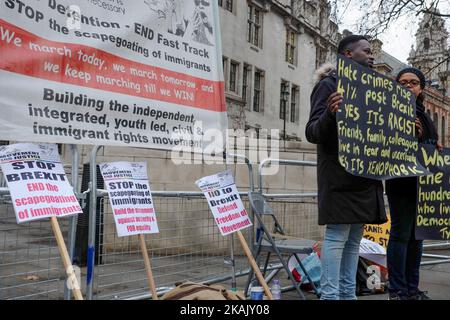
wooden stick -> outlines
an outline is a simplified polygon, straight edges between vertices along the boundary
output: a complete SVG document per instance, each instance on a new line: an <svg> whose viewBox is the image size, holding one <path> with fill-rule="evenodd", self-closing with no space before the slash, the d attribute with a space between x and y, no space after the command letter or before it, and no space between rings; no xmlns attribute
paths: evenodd
<svg viewBox="0 0 450 320"><path fill-rule="evenodd" d="M58 247L62 260L64 268L65 268L68 279L70 282L72 291L76 300L84 300L81 292L79 283L74 271L65 243L58 221L56 217L51 217L51 223L53 231L57 241Z"/></svg>
<svg viewBox="0 0 450 320"><path fill-rule="evenodd" d="M151 290L153 300L158 300L158 297L153 277L152 272L150 261L148 254L144 236L143 234L139 234L140 243L141 249L144 259L145 267L146 267L147 275L149 286Z"/></svg>
<svg viewBox="0 0 450 320"><path fill-rule="evenodd" d="M241 231L238 231L237 234L241 244L248 259L254 271L259 282L262 286L264 289L264 291L269 300L273 300L273 297L269 288L255 260Z"/></svg>

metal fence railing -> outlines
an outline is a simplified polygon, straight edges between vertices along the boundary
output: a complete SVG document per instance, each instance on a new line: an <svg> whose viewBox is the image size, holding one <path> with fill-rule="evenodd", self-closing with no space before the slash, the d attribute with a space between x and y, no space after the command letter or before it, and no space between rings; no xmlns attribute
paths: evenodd
<svg viewBox="0 0 450 320"><path fill-rule="evenodd" d="M232 271L229 263L231 238L222 236L214 222L207 203L203 197L166 197L162 196L154 197L156 213L160 232L158 234L146 235L146 242L152 264L153 276L159 293L172 286L177 282L188 280L202 282L213 282L231 276ZM143 259L140 250L137 236L118 238L116 234L113 218L107 197L103 197L104 207L102 232L98 235L102 244L97 257L99 262L96 267L93 293L95 299L124 299L149 293ZM244 259L239 259L235 266L238 272L248 267ZM236 248L236 257L241 255L240 248Z"/></svg>
<svg viewBox="0 0 450 320"><path fill-rule="evenodd" d="M12 205L9 201L4 199L0 205L0 300L13 299L62 299L64 290L65 275L58 249L49 221L40 221L25 223L18 226ZM67 240L68 219L60 219L60 226L64 236Z"/></svg>
<svg viewBox="0 0 450 320"><path fill-rule="evenodd" d="M153 196L160 233L145 236L151 260L154 278L159 295L163 293L174 286L176 282L188 280L208 283L217 282L230 282L234 276L245 276L249 270L248 262L238 242L234 239L233 256L231 253L232 237L223 237L214 222L207 203L202 194L198 192L187 192L153 191ZM67 290L65 290L65 273L51 227L50 222L46 220L17 225L11 201L6 191L2 189L0 193L0 300L9 299L67 299ZM144 264L137 237L117 237L114 221L107 194L104 190L97 190L97 198L101 205L97 216L98 222L91 220L98 224L95 240L98 244L95 254L94 273L87 266L81 266L81 282L83 295L86 296L88 279L92 274L92 299L142 299L150 297ZM323 240L324 227L317 225L317 198L315 194L298 192L294 194L264 193L265 197L289 235L316 240ZM424 264L450 262L447 256L426 252ZM63 218L59 220L66 242L75 236L69 231L71 220ZM427 242L425 248L447 247L448 242ZM244 233L245 239L253 239L255 229L248 228ZM241 196L247 209L249 205L245 190L241 190ZM278 161L287 165L297 165L290 161ZM232 255L234 259L234 271L232 267Z"/></svg>

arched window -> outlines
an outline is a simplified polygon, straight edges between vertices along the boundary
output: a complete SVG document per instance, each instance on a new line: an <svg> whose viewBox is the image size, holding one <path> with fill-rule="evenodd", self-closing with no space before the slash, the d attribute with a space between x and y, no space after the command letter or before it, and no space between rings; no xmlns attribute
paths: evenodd
<svg viewBox="0 0 450 320"><path fill-rule="evenodd" d="M424 41L424 50L429 50L430 46L430 40L429 38L425 38Z"/></svg>

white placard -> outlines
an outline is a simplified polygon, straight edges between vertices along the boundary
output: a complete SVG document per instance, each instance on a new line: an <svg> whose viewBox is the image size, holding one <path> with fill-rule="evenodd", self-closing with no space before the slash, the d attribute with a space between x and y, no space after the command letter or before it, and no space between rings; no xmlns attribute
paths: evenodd
<svg viewBox="0 0 450 320"><path fill-rule="evenodd" d="M73 189L69 183L59 156L57 145L53 144L39 144L22 143L0 147L0 164L10 192L18 223L43 219L56 216L57 217L67 216L82 213L82 210L74 193Z"/></svg>
<svg viewBox="0 0 450 320"><path fill-rule="evenodd" d="M386 249L382 246L377 243L374 242L364 238L362 238L360 244L359 251L359 255L364 258L368 260L372 261L378 264L386 267L387 264L386 259Z"/></svg>
<svg viewBox="0 0 450 320"><path fill-rule="evenodd" d="M252 225L251 221L243 204L236 186L232 175L230 171L225 171L220 173L202 178L196 181L197 186L202 190L207 200L215 221L220 231L223 236L236 232L249 227Z"/></svg>
<svg viewBox="0 0 450 320"><path fill-rule="evenodd" d="M115 162L111 163L102 163L99 165L109 196L109 198L113 213L117 231L119 237L141 234L150 234L159 232L147 172L147 166L145 162Z"/></svg>
<svg viewBox="0 0 450 320"><path fill-rule="evenodd" d="M22 1L0 1L0 108L2 115L0 122L0 135L4 140L147 147L159 149L190 148L197 152L211 148L223 148L223 141L208 138L204 133L207 129L225 130L227 126L218 7L217 0L150 0L84 1L62 0Z"/></svg>

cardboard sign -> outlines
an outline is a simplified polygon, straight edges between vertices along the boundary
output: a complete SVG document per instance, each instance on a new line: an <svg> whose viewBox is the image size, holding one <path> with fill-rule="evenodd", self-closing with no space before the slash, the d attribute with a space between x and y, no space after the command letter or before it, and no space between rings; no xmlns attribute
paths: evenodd
<svg viewBox="0 0 450 320"><path fill-rule="evenodd" d="M236 232L249 227L252 225L246 210L243 204L236 186L232 175L230 171L225 171L220 173L202 178L196 181L197 186L203 191L207 200L215 221L220 231L223 236Z"/></svg>
<svg viewBox="0 0 450 320"><path fill-rule="evenodd" d="M16 144L0 147L0 165L2 170L10 192L16 216L17 223L20 223L54 217L62 217L82 213L82 209L80 206L71 186L68 181L58 153L58 149L56 145L52 144L36 144L24 143L22 144Z"/></svg>
<svg viewBox="0 0 450 320"><path fill-rule="evenodd" d="M197 1L165 0L101 1L48 0L42 1L9 1L0 1L0 109L2 113L0 136L4 140L145 147L170 150L175 147L195 148L196 152L209 148L223 148L223 140L206 138L204 132L210 129L220 133L227 128L218 3L214 0Z"/></svg>
<svg viewBox="0 0 450 320"><path fill-rule="evenodd" d="M339 161L346 171L354 175L381 180L389 179L398 177L419 176L427 173L426 169L417 161L418 140L415 136L415 123L416 113L415 102L412 92L398 83L343 56L339 56L337 64L338 89L343 95L343 102L337 113L337 125L339 141Z"/></svg>
<svg viewBox="0 0 450 320"><path fill-rule="evenodd" d="M129 162L115 162L111 163L101 163L100 168L109 196L110 203L112 208L118 234L119 237L141 234L150 234L159 232L149 183L147 173L147 166L145 162L139 162L135 163Z"/></svg>
<svg viewBox="0 0 450 320"><path fill-rule="evenodd" d="M418 201L416 225L416 238L426 240L450 240L450 151L449 147L440 153L434 145L424 144L420 144L419 159L423 164L432 174L420 177L418 185Z"/></svg>

